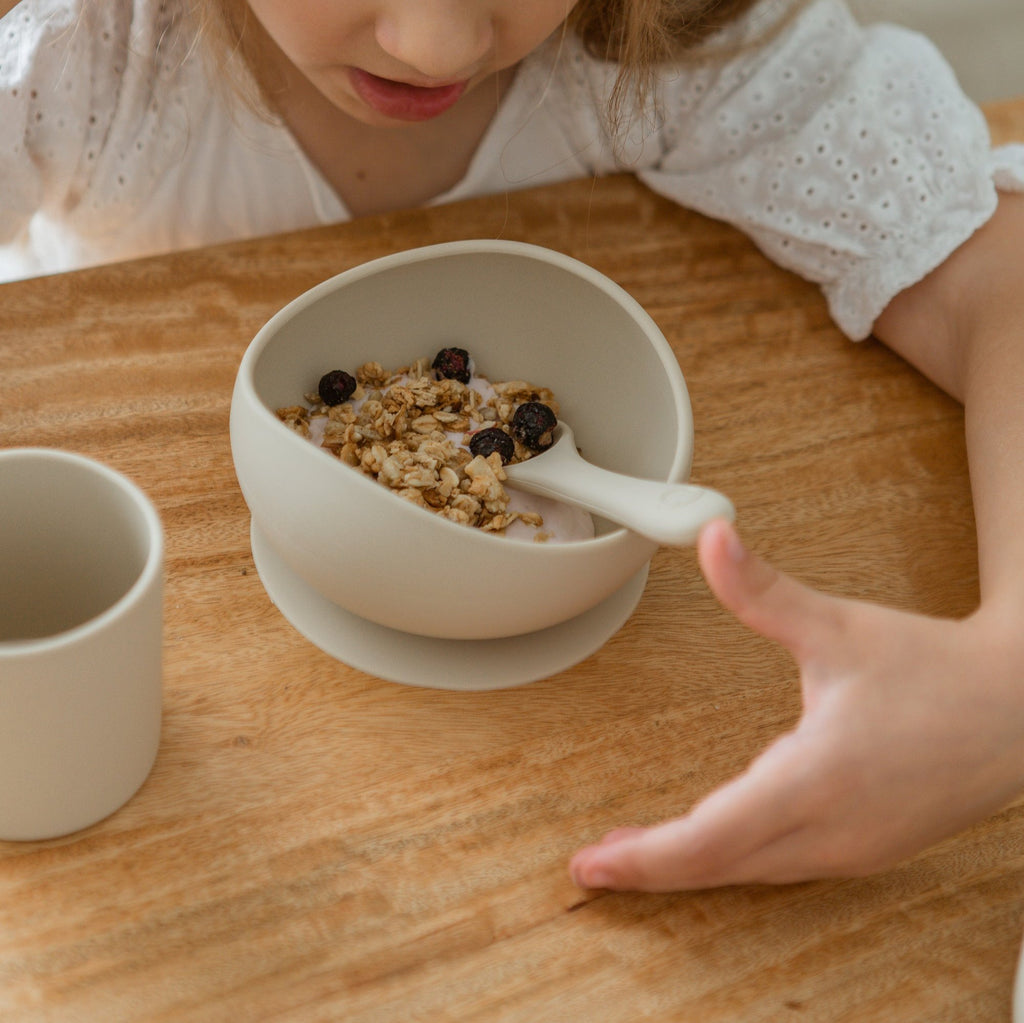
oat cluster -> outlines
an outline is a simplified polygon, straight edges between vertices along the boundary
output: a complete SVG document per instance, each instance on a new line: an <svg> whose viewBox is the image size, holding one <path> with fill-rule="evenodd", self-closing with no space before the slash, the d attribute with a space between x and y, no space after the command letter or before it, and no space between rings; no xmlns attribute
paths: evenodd
<svg viewBox="0 0 1024 1023"><path fill-rule="evenodd" d="M346 464L354 467L402 497L449 520L501 535L516 518L536 528L544 525L540 515L509 510L509 496L503 484L507 477L499 454L473 456L467 447L473 432L492 427L508 430L516 409L524 402L538 401L550 406L557 416L559 406L550 390L522 381L492 382L476 377L484 386L481 390L452 378L439 378L427 357L391 372L374 361L360 366L355 373L356 387L349 400L328 407L315 392L306 395L306 404L277 409L279 419L302 436L315 440ZM515 439L514 464L536 453Z"/></svg>

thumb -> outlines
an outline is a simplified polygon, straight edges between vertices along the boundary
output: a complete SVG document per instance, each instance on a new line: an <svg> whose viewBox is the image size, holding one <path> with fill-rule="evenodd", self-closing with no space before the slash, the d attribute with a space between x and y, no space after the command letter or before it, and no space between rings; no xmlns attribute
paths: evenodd
<svg viewBox="0 0 1024 1023"><path fill-rule="evenodd" d="M777 641L794 653L816 632L815 625L828 625L834 621L834 599L797 582L745 548L733 526L724 520L716 519L704 527L698 539L697 552L703 574L715 597L744 624L765 637Z"/></svg>

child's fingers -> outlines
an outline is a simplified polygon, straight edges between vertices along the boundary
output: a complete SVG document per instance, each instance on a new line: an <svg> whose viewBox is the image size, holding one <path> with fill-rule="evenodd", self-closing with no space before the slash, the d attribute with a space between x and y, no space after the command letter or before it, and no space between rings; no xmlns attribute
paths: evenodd
<svg viewBox="0 0 1024 1023"><path fill-rule="evenodd" d="M782 748L792 742L788 736L756 761L746 773L711 794L688 815L647 829L621 828L605 836L600 842L579 851L571 860L570 872L580 887L654 891L684 890L731 884L795 879L780 873L791 873L799 864L775 851L780 848L791 850L791 838L803 830L802 772L792 773L789 753Z"/></svg>
<svg viewBox="0 0 1024 1023"><path fill-rule="evenodd" d="M732 525L723 520L714 520L702 529L697 548L700 564L706 580L718 600L744 624L764 636L780 643L792 652L797 654L812 647L827 646L839 629L837 601L794 580L745 548Z"/></svg>

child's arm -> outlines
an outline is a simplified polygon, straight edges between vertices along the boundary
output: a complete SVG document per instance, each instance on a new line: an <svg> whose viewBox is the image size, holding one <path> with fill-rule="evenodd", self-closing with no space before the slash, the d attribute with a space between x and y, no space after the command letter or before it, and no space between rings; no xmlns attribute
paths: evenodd
<svg viewBox="0 0 1024 1023"><path fill-rule="evenodd" d="M757 881L778 882L867 873L887 867L1001 809L1024 785L1024 546L1024 196L1004 195L993 219L925 280L896 297L876 323L876 335L963 402L978 533L982 603L963 621L938 620L820 594L777 572L739 546L734 533L721 522L709 525L700 541L701 567L719 599L750 627L788 647L800 665L805 709L797 728L771 745L744 774L710 795L685 816L650 829L623 829L573 857L572 873L581 886L658 891Z"/></svg>

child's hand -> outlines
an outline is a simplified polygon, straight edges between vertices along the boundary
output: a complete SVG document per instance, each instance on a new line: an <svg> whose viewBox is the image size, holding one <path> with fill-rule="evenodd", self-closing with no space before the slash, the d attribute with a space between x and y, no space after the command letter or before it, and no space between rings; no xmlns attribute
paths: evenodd
<svg viewBox="0 0 1024 1023"><path fill-rule="evenodd" d="M730 526L714 521L702 533L698 551L705 577L720 601L745 624L790 649L800 665L804 707L798 727L772 744L743 774L711 794L685 816L651 828L623 828L575 854L571 864L573 878L582 887L662 891L752 882L790 882L830 876L855 876L881 870L1003 807L1024 785L1024 636L1017 619L980 611L962 622L936 620L821 594L781 574L742 548Z"/></svg>

